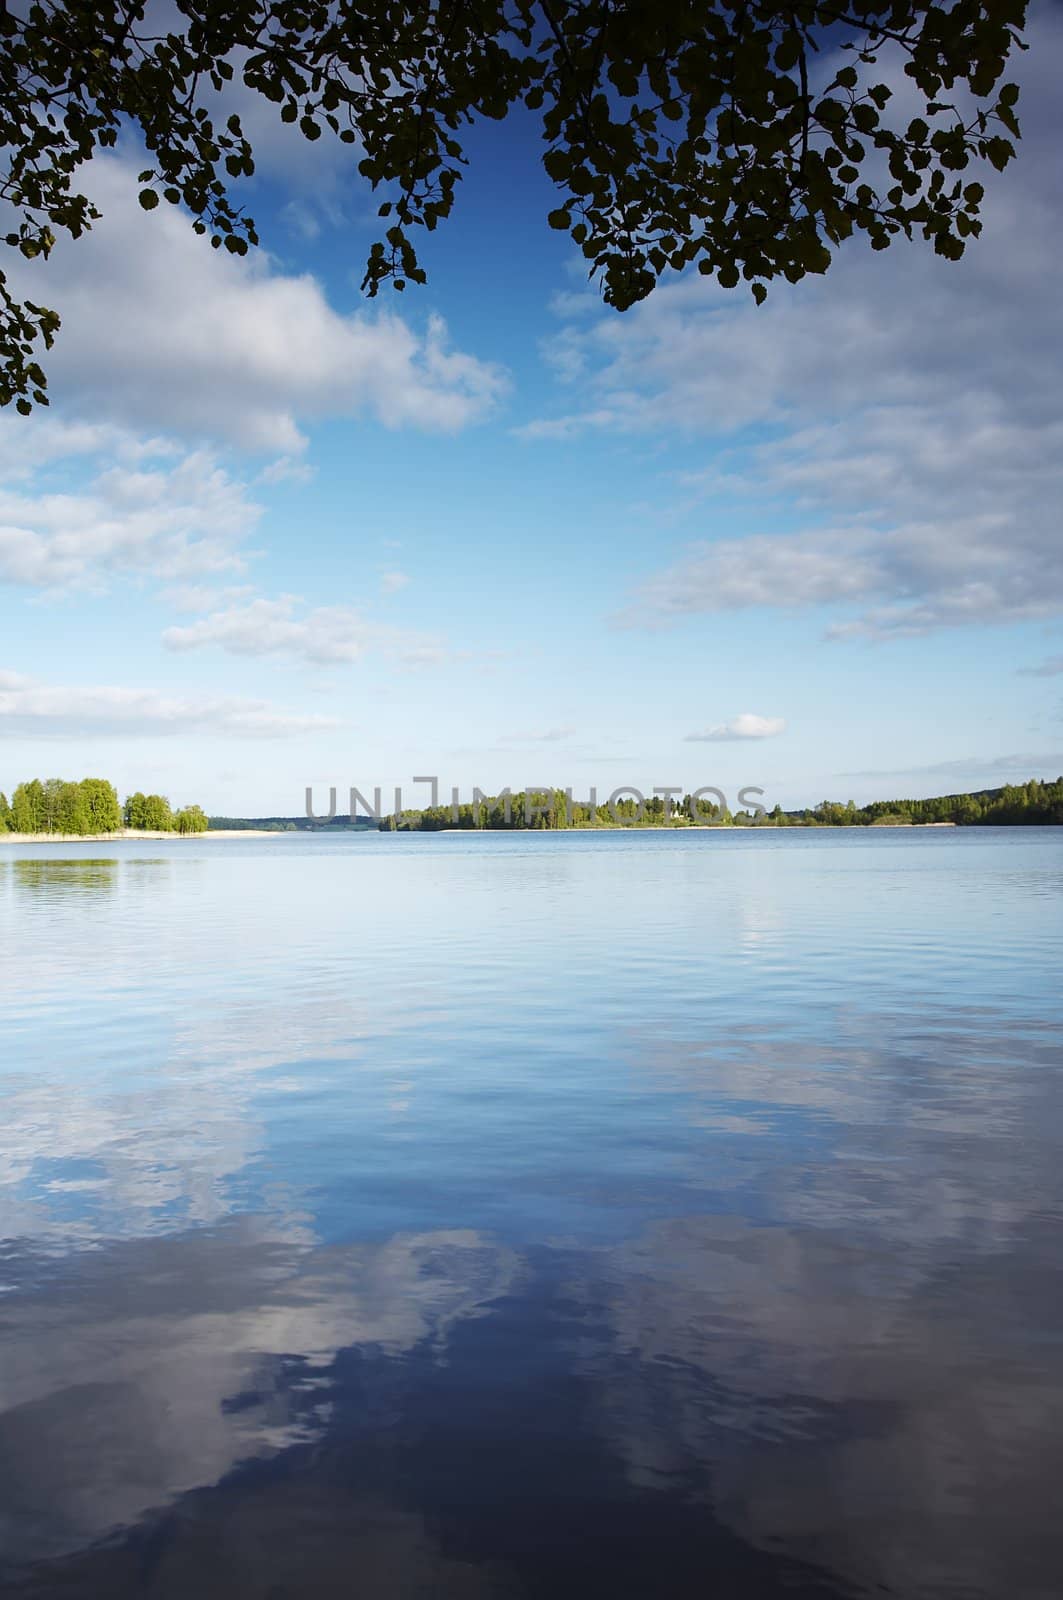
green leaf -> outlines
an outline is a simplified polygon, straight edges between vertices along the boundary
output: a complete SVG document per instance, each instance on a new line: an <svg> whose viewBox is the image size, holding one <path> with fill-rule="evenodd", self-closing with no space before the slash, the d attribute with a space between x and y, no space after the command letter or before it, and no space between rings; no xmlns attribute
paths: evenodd
<svg viewBox="0 0 1063 1600"><path fill-rule="evenodd" d="M159 196L155 191L148 189L140 191L138 197L139 203L142 208L147 211L155 209L159 203Z"/></svg>
<svg viewBox="0 0 1063 1600"><path fill-rule="evenodd" d="M548 223L551 228L560 231L567 231L571 226L571 215L564 207L548 212Z"/></svg>

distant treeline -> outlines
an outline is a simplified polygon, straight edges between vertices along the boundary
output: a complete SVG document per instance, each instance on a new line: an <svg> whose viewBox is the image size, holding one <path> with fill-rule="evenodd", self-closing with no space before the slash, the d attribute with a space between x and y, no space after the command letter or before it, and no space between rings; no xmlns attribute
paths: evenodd
<svg viewBox="0 0 1063 1600"><path fill-rule="evenodd" d="M589 803L569 802L564 789L505 794L472 804L438 805L419 810L406 810L381 819L380 831L440 831L444 829L495 830L684 826L717 822L750 826L754 820L750 813L731 814L715 803L687 795L676 806L669 818L663 796L648 796L641 804L633 797L616 799L612 807L607 803L592 807Z"/></svg>
<svg viewBox="0 0 1063 1600"><path fill-rule="evenodd" d="M273 816L256 818L240 817L210 816L208 820L210 830L241 831L290 832L321 830L327 828L333 831L349 831L353 828L361 830L375 826L372 818L359 816L353 822L348 814L341 814L331 819L309 819L305 816L295 817Z"/></svg>
<svg viewBox="0 0 1063 1600"><path fill-rule="evenodd" d="M1063 776L1054 781L1030 780L1024 784L1006 785L1001 788L925 799L908 799L874 802L858 809L854 804L825 801L812 810L788 814L786 821L791 825L868 825L952 823L958 825L1018 825L1063 824Z"/></svg>
<svg viewBox="0 0 1063 1600"><path fill-rule="evenodd" d="M777 805L771 812L730 811L723 805L686 794L669 815L664 797L622 798L611 805L570 804L564 791L505 794L472 804L438 806L387 816L377 824L382 831L505 830L584 828L881 826L913 824L1000 825L1063 824L1063 776L1053 781L1031 780L1025 784L925 799L880 800L858 808L854 802L824 801L814 808L785 812ZM123 829L194 834L210 829L295 831L364 829L373 825L371 818L340 816L327 822L298 817L235 818L206 816L197 804L174 810L165 796L136 792L120 805L115 787L104 779L87 778L77 782L35 779L17 786L10 801L0 792L0 833L85 835L113 833Z"/></svg>
<svg viewBox="0 0 1063 1600"><path fill-rule="evenodd" d="M936 824L989 825L1063 824L1063 776L1053 782L1034 779L1025 784L932 798L879 801L858 808L854 802L824 801L814 808L785 812L777 805L771 812L729 811L726 807L686 794L669 815L664 797L650 795L641 804L634 798L618 799L613 806L570 803L562 790L488 798L474 805L437 806L390 815L379 822L380 831L507 830L624 827L698 826L781 827L920 825Z"/></svg>
<svg viewBox="0 0 1063 1600"><path fill-rule="evenodd" d="M116 789L105 779L87 778L79 782L56 779L34 779L17 786L10 801L0 792L0 833L86 835L113 833L125 828L190 834L206 831L209 819L196 804L174 811L165 796L134 793L120 806Z"/></svg>

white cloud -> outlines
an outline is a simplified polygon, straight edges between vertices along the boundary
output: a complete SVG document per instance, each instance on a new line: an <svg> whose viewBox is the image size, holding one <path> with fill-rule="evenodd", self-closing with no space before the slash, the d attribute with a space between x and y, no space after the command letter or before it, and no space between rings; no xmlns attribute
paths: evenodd
<svg viewBox="0 0 1063 1600"><path fill-rule="evenodd" d="M500 742L504 744L515 743L521 744L528 743L549 743L562 742L574 736L576 729L568 725L551 727L541 730L517 732L503 735Z"/></svg>
<svg viewBox="0 0 1063 1600"><path fill-rule="evenodd" d="M261 700L233 696L171 697L154 690L109 686L53 686L13 672L0 672L0 736L53 737L108 734L150 736L192 732L215 735L272 738L314 733L339 726L335 718L287 712Z"/></svg>
<svg viewBox="0 0 1063 1600"><path fill-rule="evenodd" d="M200 583L181 583L164 590L166 600L178 612L197 615L247 598L255 592L250 585L232 585L221 587Z"/></svg>
<svg viewBox="0 0 1063 1600"><path fill-rule="evenodd" d="M1051 677L1063 675L1063 654L1048 658L1037 665L1017 669L1018 675L1034 677Z"/></svg>
<svg viewBox="0 0 1063 1600"><path fill-rule="evenodd" d="M1018 776L1027 780L1033 776L1057 775L1063 771L1063 752L1006 754L993 757L973 756L946 760L932 764L903 768L840 773L836 776L851 778L894 778L916 776L982 777L999 784Z"/></svg>
<svg viewBox="0 0 1063 1600"><path fill-rule="evenodd" d="M682 480L692 514L720 525L723 496L743 495L765 508L764 531L752 538L703 538L646 585L627 620L648 623L749 606L840 608L832 635L895 636L956 625L1048 617L1063 611L1063 556L1057 508L1063 501L1063 403L1058 378L1063 349L1063 305L1056 288L1056 264L1063 253L1063 196L1054 108L1063 53L1063 18L1042 8L1032 17L1029 52L1012 63L1023 87L1023 139L1016 166L986 185L985 232L958 265L939 261L922 242L881 253L846 246L824 281L774 285L763 309L694 277L667 284L626 318L609 314L569 325L556 340L555 364L576 376L588 403L526 425L524 434L563 438L586 429L710 437L718 450L711 468ZM775 532L779 511L805 525L792 532Z"/></svg>
<svg viewBox="0 0 1063 1600"><path fill-rule="evenodd" d="M392 594L406 587L410 581L409 575L401 571L393 570L382 572L380 580L381 591L385 594Z"/></svg>
<svg viewBox="0 0 1063 1600"><path fill-rule="evenodd" d="M724 742L763 739L776 736L784 732L786 727L785 719L777 717L765 717L746 711L725 722L685 736L686 742Z"/></svg>
<svg viewBox="0 0 1063 1600"><path fill-rule="evenodd" d="M144 573L172 581L241 567L240 545L260 517L261 508L249 499L244 485L231 477L208 451L181 452L165 440L140 441L119 430L62 424L29 428L27 460L18 464L9 427L0 429L0 581L44 588L100 587L110 575L121 572ZM90 471L83 488L59 491L49 487L48 466L77 458L87 461ZM106 451L112 464L102 467L99 452Z"/></svg>
<svg viewBox="0 0 1063 1600"><path fill-rule="evenodd" d="M539 418L513 428L515 436L529 440L566 440L574 438L592 428L607 430L615 428L622 431L645 425L638 418L638 407L633 403L629 406L601 407L578 413L552 418Z"/></svg>
<svg viewBox="0 0 1063 1600"><path fill-rule="evenodd" d="M499 368L448 348L445 324L432 316L423 335L395 314L339 314L312 276L282 274L262 250L237 260L193 234L188 216L164 203L148 215L136 203L135 165L113 156L94 159L83 181L104 214L90 234L77 241L60 240L47 263L18 264L11 270L13 289L57 308L64 326L48 362L52 398L106 421L161 428L195 438L216 437L283 455L299 452L304 442L298 423L319 417L370 414L386 426L456 431L489 411L506 387Z"/></svg>
<svg viewBox="0 0 1063 1600"><path fill-rule="evenodd" d="M417 643L413 635L403 635L396 629L388 639L389 630L380 630L399 664L411 668L442 666L451 662L468 661L472 659L470 651L455 650L443 643Z"/></svg>
<svg viewBox="0 0 1063 1600"><path fill-rule="evenodd" d="M276 458L258 473L258 480L269 485L285 482L309 483L315 478L315 468L287 454Z"/></svg>
<svg viewBox="0 0 1063 1600"><path fill-rule="evenodd" d="M147 459L181 455L181 448L171 440L135 433L114 424L67 419L55 413L37 410L30 418L19 418L8 412L0 421L0 480L7 482L30 480L43 468L60 461L89 460L103 456L130 465Z"/></svg>
<svg viewBox="0 0 1063 1600"><path fill-rule="evenodd" d="M276 599L261 597L216 610L188 625L171 627L163 632L163 644L174 652L213 646L240 656L291 655L313 664L348 663L360 660L371 650L380 650L405 665L437 664L453 654L443 642L412 631L375 623L350 606L341 605L313 608L300 613L298 597L282 596Z"/></svg>

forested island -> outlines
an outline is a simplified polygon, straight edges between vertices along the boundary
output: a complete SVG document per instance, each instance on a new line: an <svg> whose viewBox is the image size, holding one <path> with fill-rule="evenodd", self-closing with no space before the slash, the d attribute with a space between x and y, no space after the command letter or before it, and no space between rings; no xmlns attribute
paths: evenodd
<svg viewBox="0 0 1063 1600"><path fill-rule="evenodd" d="M33 779L18 785L10 800L0 791L0 834L90 836L128 831L169 832L184 835L206 832L209 820L199 805L190 805L174 810L165 796L135 792L121 806L115 787L105 779L86 778L79 781Z"/></svg>
<svg viewBox="0 0 1063 1600"><path fill-rule="evenodd" d="M663 796L649 796L641 804L634 798L618 798L612 806L570 803L563 789L488 798L476 804L441 805L389 815L379 822L380 831L500 830L606 828L773 827L1063 824L1063 779L1051 781L1032 779L1024 784L931 798L877 801L858 808L854 802L824 801L814 808L786 811L777 805L769 812L731 811L724 805L686 794L669 812Z"/></svg>

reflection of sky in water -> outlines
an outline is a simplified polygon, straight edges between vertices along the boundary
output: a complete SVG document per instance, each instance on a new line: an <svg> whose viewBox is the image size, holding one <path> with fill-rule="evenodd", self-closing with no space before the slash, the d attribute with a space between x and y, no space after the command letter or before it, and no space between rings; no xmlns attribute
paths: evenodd
<svg viewBox="0 0 1063 1600"><path fill-rule="evenodd" d="M352 1569L374 1594L685 1593L774 1593L1048 1597L1063 1555L1050 1504L1063 1459L1059 991L1063 834L1017 831L897 836L576 836L183 842L139 859L128 846L94 847L92 861L0 852L0 925L5 951L0 1049L0 1540L13 1564L57 1558L12 1593L206 1593L219 1548L227 1552L220 1594L351 1593ZM97 1555L78 1554L116 1528L134 1530ZM149 1581L140 1537L164 1552Z"/></svg>

